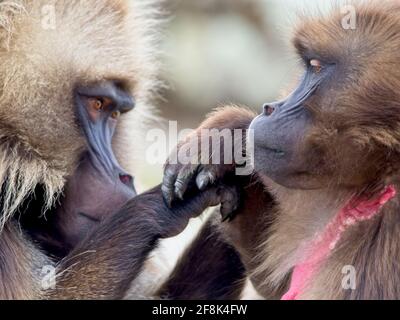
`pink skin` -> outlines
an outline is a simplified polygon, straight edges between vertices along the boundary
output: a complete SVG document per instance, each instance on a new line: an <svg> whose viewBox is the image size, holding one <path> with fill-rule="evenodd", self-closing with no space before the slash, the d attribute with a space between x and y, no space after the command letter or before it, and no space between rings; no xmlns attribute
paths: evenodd
<svg viewBox="0 0 400 320"><path fill-rule="evenodd" d="M282 297L282 300L299 300L304 290L311 281L323 262L328 258L343 234L349 227L354 225L359 222L371 219L377 215L382 207L396 195L396 189L392 186L387 186L377 199L372 200L352 199L327 226L320 236L309 244L308 254L302 262L295 266L292 276L290 288L288 292Z"/></svg>

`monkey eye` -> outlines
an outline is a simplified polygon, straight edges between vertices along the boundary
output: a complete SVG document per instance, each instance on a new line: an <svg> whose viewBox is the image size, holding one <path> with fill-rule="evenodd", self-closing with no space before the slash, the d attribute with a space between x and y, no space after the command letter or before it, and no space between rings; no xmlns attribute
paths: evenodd
<svg viewBox="0 0 400 320"><path fill-rule="evenodd" d="M121 112L119 111L115 111L111 113L111 117L114 119L118 119L121 115Z"/></svg>
<svg viewBox="0 0 400 320"><path fill-rule="evenodd" d="M112 107L113 103L112 99L105 97L91 97L89 98L88 99L88 105L91 110L98 111L103 111L108 110Z"/></svg>
<svg viewBox="0 0 400 320"><path fill-rule="evenodd" d="M96 98L90 98L89 101L89 106L93 109L99 111L103 109L103 100Z"/></svg>
<svg viewBox="0 0 400 320"><path fill-rule="evenodd" d="M316 59L311 59L309 63L311 67L315 73L320 73L322 69L322 64L320 60Z"/></svg>
<svg viewBox="0 0 400 320"><path fill-rule="evenodd" d="M92 120L97 120L103 112L107 112L113 119L118 119L120 116L120 111L113 111L114 107L114 103L113 100L107 97L85 97L86 102L87 110Z"/></svg>

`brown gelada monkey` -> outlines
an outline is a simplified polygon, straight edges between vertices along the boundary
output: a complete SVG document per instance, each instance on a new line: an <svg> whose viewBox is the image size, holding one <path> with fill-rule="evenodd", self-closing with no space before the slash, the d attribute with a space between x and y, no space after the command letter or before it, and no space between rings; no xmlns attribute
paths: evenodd
<svg viewBox="0 0 400 320"><path fill-rule="evenodd" d="M202 213L207 207L222 204L223 210L232 211L237 206L235 188L214 186L192 196L172 209L164 203L160 186L136 197L132 174L122 168L128 168L132 155L131 144L135 141L129 129L144 121L147 113L142 111L153 94L152 89L156 83L157 62L153 51L156 10L151 1L97 0L55 0L17 0L0 2L0 187L0 299L116 299L124 297L132 282L139 274L148 255L156 246L160 239L176 235L184 229L189 219ZM54 284L48 285L45 280L52 267L55 272Z"/></svg>
<svg viewBox="0 0 400 320"><path fill-rule="evenodd" d="M293 42L298 55L304 63L304 73L295 90L286 99L265 105L262 114L257 116L245 108L225 107L210 115L197 132L199 139L209 139L201 135L201 128L252 130L254 147L251 156L254 160L254 174L250 177L235 177L235 165L175 165L171 163L166 166L163 190L165 198L174 206L185 194L190 185L196 184L201 189L210 184L233 179L243 190L243 203L230 221L221 224L214 220L207 224L208 232L236 248L246 269L246 273L260 294L271 299L400 299L400 196L395 193L399 190L400 148L400 5L395 2L354 2L356 29L343 28L343 15L339 7L326 16L303 19L296 29ZM170 297L186 297L190 292L176 286L178 282L184 283L181 273L189 272L182 263L160 293ZM192 251L204 247L204 241L200 236L192 246ZM179 148L195 142L190 136ZM223 258L214 252L215 261ZM202 271L200 258L196 267ZM202 257L206 264L213 260ZM185 254L194 255L190 250Z"/></svg>

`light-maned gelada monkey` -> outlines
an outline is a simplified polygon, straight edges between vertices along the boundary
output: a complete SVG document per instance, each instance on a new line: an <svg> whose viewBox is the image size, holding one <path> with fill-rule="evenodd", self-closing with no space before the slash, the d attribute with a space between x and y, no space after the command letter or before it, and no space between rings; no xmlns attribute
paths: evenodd
<svg viewBox="0 0 400 320"><path fill-rule="evenodd" d="M0 299L117 299L125 297L131 283L139 275L148 256L161 239L179 234L186 226L190 218L201 214L207 207L220 204L229 211L235 207L235 188L213 187L204 192L195 194L187 201L171 209L164 203L160 186L137 197L135 190L131 163L137 142L143 138L137 129L146 120L149 101L156 85L157 64L154 43L157 20L155 14L157 10L152 1L126 0L16 0L0 2L0 206ZM48 273L54 267L55 279L50 279Z"/></svg>
<svg viewBox="0 0 400 320"><path fill-rule="evenodd" d="M230 222L211 221L204 232L234 245L246 267L246 272L259 292L268 299L400 299L400 195L396 194L400 187L400 4L394 1L354 1L355 28L345 28L343 10L337 6L327 15L302 19L295 32L293 42L299 57L304 62L304 72L297 87L289 97L274 103L266 103L260 116L244 108L226 107L210 115L194 136L203 139L201 128L253 130L254 150L250 156L254 159L255 171L251 177L235 177L235 165L176 165L171 163L166 166L163 190L165 197L174 207L189 186L197 183L198 188L229 179L242 188L243 203ZM185 276L192 271L182 262L165 287L165 295L174 298L189 295L192 290L176 289L178 282L184 283ZM177 148L188 148L199 141L190 137ZM197 259L196 268L202 270L212 259ZM193 251L204 247L204 238L199 238L193 245ZM224 158L223 147L211 150L211 154L221 150L221 162ZM213 257L223 257L214 251ZM241 145L239 140L232 145Z"/></svg>

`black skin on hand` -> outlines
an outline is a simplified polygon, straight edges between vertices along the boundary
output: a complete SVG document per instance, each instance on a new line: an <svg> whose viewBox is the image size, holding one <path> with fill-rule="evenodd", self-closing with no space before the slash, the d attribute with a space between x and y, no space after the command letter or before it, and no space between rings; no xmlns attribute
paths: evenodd
<svg viewBox="0 0 400 320"><path fill-rule="evenodd" d="M240 192L239 188L233 185L219 184L208 187L202 191L193 186L186 192L184 200L176 199L172 202L168 202L162 192L161 186L159 186L148 193L148 196L152 195L158 201L162 201L164 214L160 214L158 208L155 220L160 228L161 236L163 238L175 236L182 232L186 227L190 219L201 215L205 209L221 204L221 213L223 218L226 219L234 215L235 211L240 207Z"/></svg>

